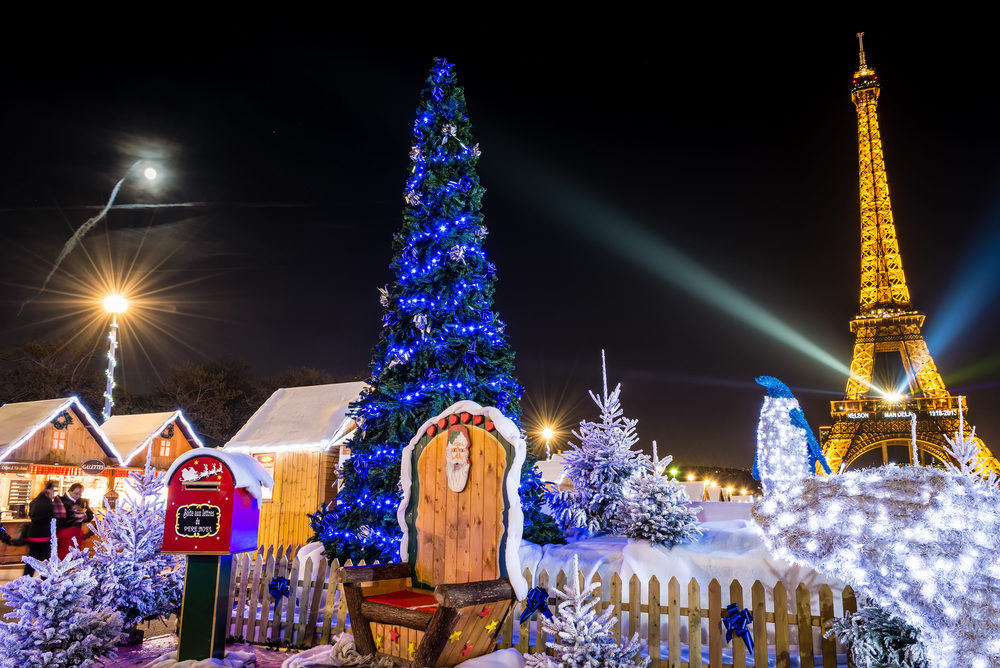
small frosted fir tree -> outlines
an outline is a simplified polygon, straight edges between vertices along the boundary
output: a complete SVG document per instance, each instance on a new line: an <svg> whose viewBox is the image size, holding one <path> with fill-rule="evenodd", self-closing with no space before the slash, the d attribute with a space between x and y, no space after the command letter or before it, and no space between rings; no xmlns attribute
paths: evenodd
<svg viewBox="0 0 1000 668"><path fill-rule="evenodd" d="M140 621L179 612L185 575L183 557L161 553L165 516L165 504L163 495L164 477L157 477L148 454L143 474L133 472L126 481L132 493L123 494L115 509L109 509L94 521L93 531L96 535L94 565L100 584L101 602L121 612L125 633L132 632Z"/></svg>
<svg viewBox="0 0 1000 668"><path fill-rule="evenodd" d="M825 633L826 637L836 636L837 640L846 648L853 663L860 668L928 668L924 647L919 638L919 631L897 617L891 616L887 610L877 605L868 605L854 613L833 621L829 630Z"/></svg>
<svg viewBox="0 0 1000 668"><path fill-rule="evenodd" d="M673 459L670 455L660 460L656 455L656 444L654 440L653 445L654 459L642 474L629 480L624 493L625 498L616 528L616 533L630 538L647 540L652 543L669 547L694 540L704 533L697 518L698 508L688 506L690 500L684 488L676 482L661 474Z"/></svg>
<svg viewBox="0 0 1000 668"><path fill-rule="evenodd" d="M619 383L609 395L604 355L602 350L603 394L599 397L591 391L590 396L601 411L601 422L581 421L579 430L573 432L579 441L578 445L570 443L570 449L564 453L564 472L574 485L573 489L552 491L547 494L549 506L556 521L564 531L575 528L586 529L592 533L607 532L614 529L625 502L623 490L630 481L640 475L648 458L631 448L639 441L634 431L637 421L624 417L619 398L621 387Z"/></svg>
<svg viewBox="0 0 1000 668"><path fill-rule="evenodd" d="M88 555L73 546L62 560L57 557L55 521L53 519L51 557L43 562L28 556L22 559L34 568L39 577L23 576L2 587L2 597L12 610L4 615L10 622L0 622L0 666L28 668L59 668L99 666L102 658L114 658L122 627L121 615L116 611L98 603L95 598L98 581L94 576Z"/></svg>
<svg viewBox="0 0 1000 668"><path fill-rule="evenodd" d="M581 591L577 556L574 554L572 574L569 583L562 589L557 589L556 596L561 600L553 617L542 622L544 632L553 636L553 642L547 642L546 646L554 655L530 654L524 657L527 665L548 668L646 668L651 660L639 656L640 646L637 632L623 645L618 643L612 632L615 611L612 605L599 615L594 611L601 598L593 593L601 586L594 582Z"/></svg>

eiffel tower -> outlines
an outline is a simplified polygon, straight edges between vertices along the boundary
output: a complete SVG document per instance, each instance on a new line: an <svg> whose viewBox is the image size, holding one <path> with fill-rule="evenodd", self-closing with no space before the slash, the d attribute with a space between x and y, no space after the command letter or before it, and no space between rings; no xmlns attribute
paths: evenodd
<svg viewBox="0 0 1000 668"><path fill-rule="evenodd" d="M965 436L972 431L964 417L968 407L963 397L949 394L921 333L925 315L912 308L894 225L877 114L880 85L874 70L867 66L863 44L863 33L858 33L860 66L854 76L851 96L857 111L859 162L861 235L861 281L859 314L849 324L856 338L844 399L831 401L832 426L820 428L824 454L834 472L852 463L869 451L881 449L883 463L890 462L889 447L904 446L910 463L948 462L945 435L953 437L960 429ZM889 388L872 384L876 363L884 353L899 353L906 380L889 382ZM1000 472L1000 464L977 437L984 469ZM911 415L916 414L916 434L920 462L913 462Z"/></svg>

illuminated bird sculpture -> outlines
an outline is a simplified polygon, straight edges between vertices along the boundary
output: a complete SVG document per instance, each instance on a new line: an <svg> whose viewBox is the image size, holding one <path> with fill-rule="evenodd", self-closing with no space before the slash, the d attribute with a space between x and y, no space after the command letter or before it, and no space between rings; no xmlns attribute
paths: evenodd
<svg viewBox="0 0 1000 668"><path fill-rule="evenodd" d="M932 666L983 668L1000 665L1000 497L995 478L982 479L974 437L949 439L951 455L959 462L944 469L918 466L898 467L893 464L814 478L814 439L794 396L782 382L770 376L756 379L768 391L759 418L757 464L764 495L752 510L774 555L838 577L919 630Z"/></svg>

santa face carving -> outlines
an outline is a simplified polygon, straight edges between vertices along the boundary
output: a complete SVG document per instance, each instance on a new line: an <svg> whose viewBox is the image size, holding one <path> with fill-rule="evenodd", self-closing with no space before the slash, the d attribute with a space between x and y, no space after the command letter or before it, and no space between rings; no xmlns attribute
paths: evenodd
<svg viewBox="0 0 1000 668"><path fill-rule="evenodd" d="M467 482L470 466L469 448L470 444L468 429L461 425L453 425L449 431L448 436L448 443L446 449L446 471L449 487L453 492L460 493L465 489Z"/></svg>

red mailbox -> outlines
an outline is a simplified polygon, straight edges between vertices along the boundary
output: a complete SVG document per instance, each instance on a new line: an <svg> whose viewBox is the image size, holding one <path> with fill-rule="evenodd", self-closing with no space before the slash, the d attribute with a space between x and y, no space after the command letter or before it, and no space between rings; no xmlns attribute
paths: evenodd
<svg viewBox="0 0 1000 668"><path fill-rule="evenodd" d="M258 548L258 529L260 509L261 484L270 487L273 483L269 474L249 455L200 448L191 450L179 456L167 472L167 503L162 550L166 553L218 555L254 550Z"/></svg>

